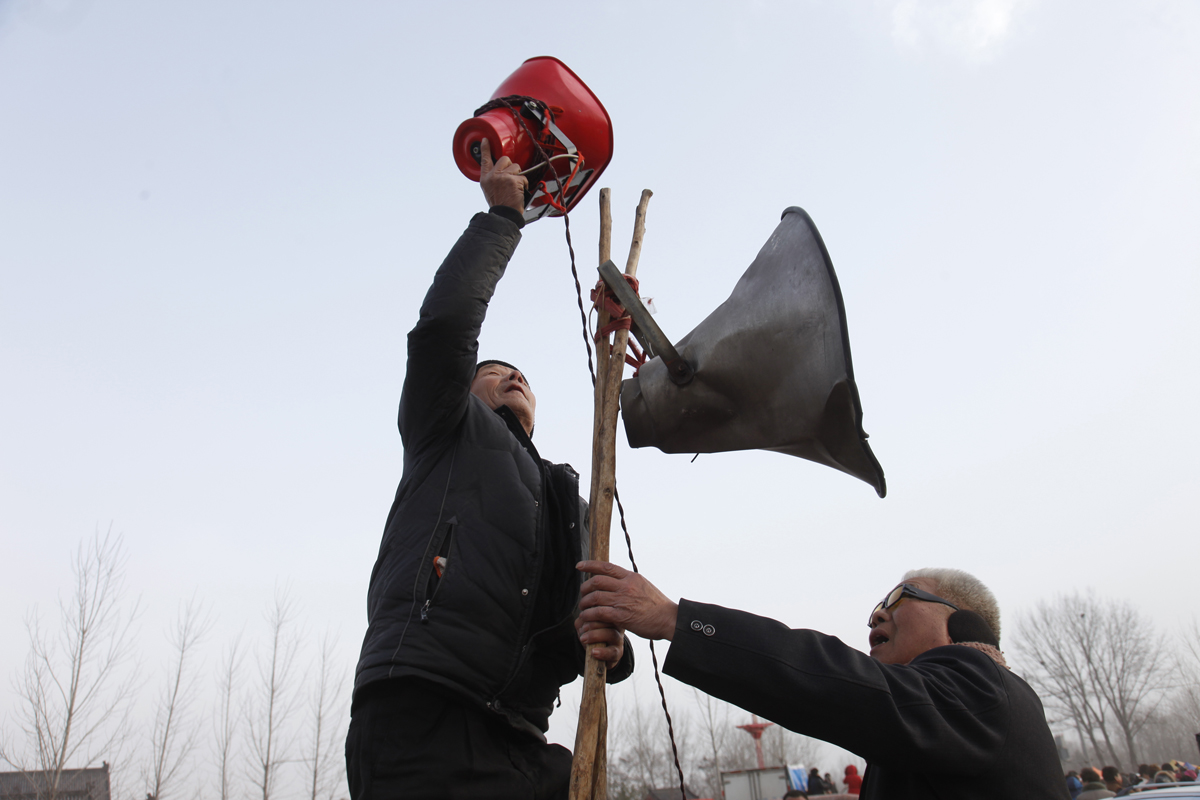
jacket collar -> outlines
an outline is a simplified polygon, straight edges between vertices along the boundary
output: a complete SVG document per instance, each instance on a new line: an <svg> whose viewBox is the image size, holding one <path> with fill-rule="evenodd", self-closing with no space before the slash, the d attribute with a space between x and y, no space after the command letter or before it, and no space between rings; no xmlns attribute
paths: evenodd
<svg viewBox="0 0 1200 800"><path fill-rule="evenodd" d="M535 460L540 460L540 456L530 437L526 432L520 421L512 410L506 406L501 406L493 411L502 418L505 422L510 431L527 450L534 456Z"/></svg>

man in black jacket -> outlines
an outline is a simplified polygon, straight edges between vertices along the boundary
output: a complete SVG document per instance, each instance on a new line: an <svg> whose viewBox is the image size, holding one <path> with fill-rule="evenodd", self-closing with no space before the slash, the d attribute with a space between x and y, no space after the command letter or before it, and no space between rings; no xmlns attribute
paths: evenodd
<svg viewBox="0 0 1200 800"><path fill-rule="evenodd" d="M579 568L594 575L584 585L578 626L585 644L593 640L586 623L617 625L646 638L672 640L663 672L795 731L840 745L868 760L861 792L862 800L988 799L1067 800L1056 749L1039 698L1025 682L1009 671L998 648L999 613L991 593L970 574L947 569L913 571L870 614L870 655L866 655L829 636L810 630L792 630L778 622L744 612L683 600L676 604L641 576L605 562L584 561Z"/></svg>
<svg viewBox="0 0 1200 800"><path fill-rule="evenodd" d="M351 723L346 747L349 784L354 800L402 798L565 798L572 760L568 749L546 743L544 734L560 687L581 674L584 653L573 626L582 578L573 565L586 555L585 505L578 496L578 476L570 466L542 460L531 440L536 399L522 372L502 361L477 362L478 338L488 303L520 238L525 184L519 168L504 156L493 165L484 140L481 185L491 209L474 217L435 275L408 343L408 366L400 405L399 428L405 446L403 475L386 526L368 590L368 626L356 672ZM610 680L620 680L632 671L632 656L618 627L604 625L592 631L592 651L610 666Z"/></svg>

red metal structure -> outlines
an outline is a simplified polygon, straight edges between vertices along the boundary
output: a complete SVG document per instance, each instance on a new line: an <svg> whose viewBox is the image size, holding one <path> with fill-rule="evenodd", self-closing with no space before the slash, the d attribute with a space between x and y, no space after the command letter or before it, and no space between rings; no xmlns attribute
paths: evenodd
<svg viewBox="0 0 1200 800"><path fill-rule="evenodd" d="M752 723L750 724L737 726L738 728L747 732L753 737L755 744L758 766L759 769L764 769L765 765L762 751L761 738L765 730L773 725L773 723L767 722L759 722L758 717L752 713Z"/></svg>

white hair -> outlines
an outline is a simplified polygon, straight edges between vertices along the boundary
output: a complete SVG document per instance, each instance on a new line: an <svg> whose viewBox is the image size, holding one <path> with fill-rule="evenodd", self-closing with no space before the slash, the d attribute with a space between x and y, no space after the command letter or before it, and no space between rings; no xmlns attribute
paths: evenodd
<svg viewBox="0 0 1200 800"><path fill-rule="evenodd" d="M998 641L1001 633L999 607L994 595L984 584L972 575L964 571L950 568L923 568L908 571L904 576L903 580L914 578L924 578L936 581L937 589L936 594L962 608L976 612L989 624Z"/></svg>

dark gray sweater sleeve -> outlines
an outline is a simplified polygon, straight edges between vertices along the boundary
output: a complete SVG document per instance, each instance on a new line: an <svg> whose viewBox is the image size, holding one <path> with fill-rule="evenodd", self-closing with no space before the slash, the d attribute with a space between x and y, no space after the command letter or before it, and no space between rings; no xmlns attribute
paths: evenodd
<svg viewBox="0 0 1200 800"><path fill-rule="evenodd" d="M453 429L465 414L478 353L478 339L489 302L521 237L519 225L504 215L496 213L480 213L475 215L438 270L421 306L419 322L408 335L408 363L400 405L398 425L406 450L412 451Z"/></svg>
<svg viewBox="0 0 1200 800"><path fill-rule="evenodd" d="M904 666L884 664L832 637L810 630L793 630L778 622L741 611L681 600L675 634L664 664L664 673L797 732L828 741L866 758L871 763L901 765L908 769L971 773L987 768L1002 749L1010 727L1009 701L997 664L981 652L958 645L934 648Z"/></svg>

